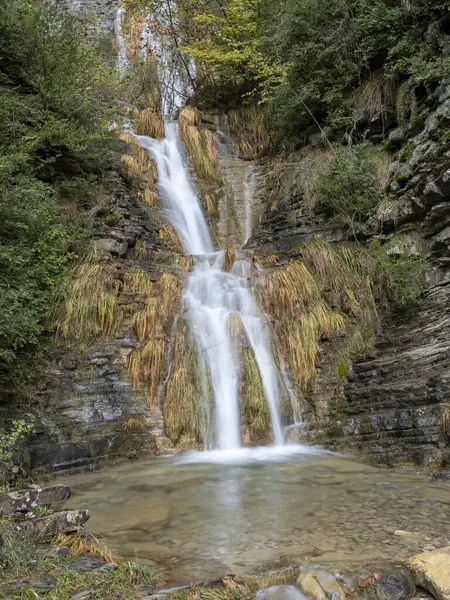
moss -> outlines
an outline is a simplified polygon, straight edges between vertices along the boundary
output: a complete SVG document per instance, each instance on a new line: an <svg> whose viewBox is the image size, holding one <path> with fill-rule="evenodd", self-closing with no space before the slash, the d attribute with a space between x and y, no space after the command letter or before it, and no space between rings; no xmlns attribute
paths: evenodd
<svg viewBox="0 0 450 600"><path fill-rule="evenodd" d="M410 149L403 149L402 151L398 152L395 156L396 159L400 162L406 162L409 158L411 154Z"/></svg>
<svg viewBox="0 0 450 600"><path fill-rule="evenodd" d="M337 373L340 378L343 378L347 376L349 371L348 365L346 360L344 359L339 362L339 363L337 367Z"/></svg>
<svg viewBox="0 0 450 600"><path fill-rule="evenodd" d="M117 225L122 222L123 218L123 217L120 212L116 211L114 211L107 215L105 221L108 226L113 226Z"/></svg>

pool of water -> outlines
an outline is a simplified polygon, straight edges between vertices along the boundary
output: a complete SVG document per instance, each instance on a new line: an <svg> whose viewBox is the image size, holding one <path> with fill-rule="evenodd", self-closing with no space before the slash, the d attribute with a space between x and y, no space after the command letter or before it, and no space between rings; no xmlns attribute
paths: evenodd
<svg viewBox="0 0 450 600"><path fill-rule="evenodd" d="M208 580L229 573L248 575L268 566L281 566L309 559L321 564L343 569L371 561L400 560L432 544L444 545L450 536L450 486L432 482L427 477L378 469L332 454L311 454L293 451L282 454L241 453L222 462L216 454L192 454L182 457L167 457L123 464L103 471L66 477L60 481L71 486L74 491L67 508L90 508L91 518L86 528L102 537L111 550L124 557L136 558L166 567L174 581Z"/></svg>

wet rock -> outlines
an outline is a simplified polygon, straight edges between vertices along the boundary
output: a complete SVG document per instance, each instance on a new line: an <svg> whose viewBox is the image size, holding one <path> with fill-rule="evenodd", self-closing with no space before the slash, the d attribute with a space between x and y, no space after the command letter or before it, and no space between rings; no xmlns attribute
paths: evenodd
<svg viewBox="0 0 450 600"><path fill-rule="evenodd" d="M154 585L142 585L138 587L139 591L142 593L146 593L144 588L152 587L153 593L142 598L142 600L155 600L167 597L168 595L184 590L189 589L190 585L166 585L162 587L159 587L153 584Z"/></svg>
<svg viewBox="0 0 450 600"><path fill-rule="evenodd" d="M50 515L22 522L18 526L19 530L27 537L34 537L41 535L50 536L59 533L69 533L79 531L90 516L88 510L74 511L63 511L54 513Z"/></svg>
<svg viewBox="0 0 450 600"><path fill-rule="evenodd" d="M437 600L450 600L450 546L433 551L413 556L406 563L412 574L417 585L422 587L429 591Z"/></svg>
<svg viewBox="0 0 450 600"><path fill-rule="evenodd" d="M75 595L70 597L69 600L91 600L92 596L92 593L89 591L85 591L83 592L78 593Z"/></svg>
<svg viewBox="0 0 450 600"><path fill-rule="evenodd" d="M20 580L18 579L7 584L0 585L0 598L22 598L25 591L30 590L43 593L54 589L55 583L52 579L48 578L27 578L27 580Z"/></svg>
<svg viewBox="0 0 450 600"><path fill-rule="evenodd" d="M260 590L255 594L254 600L308 600L304 594L296 587L292 585L278 585Z"/></svg>
<svg viewBox="0 0 450 600"><path fill-rule="evenodd" d="M324 570L317 568L303 568L300 573L297 579L296 584L305 595L312 600L345 600L346 596L344 588L336 579L332 574Z"/></svg>
<svg viewBox="0 0 450 600"><path fill-rule="evenodd" d="M67 500L70 496L70 488L63 485L58 485L44 488L35 487L27 489L19 490L0 495L0 514L4 515L22 512L25 513L30 511L37 506L49 506Z"/></svg>
<svg viewBox="0 0 450 600"><path fill-rule="evenodd" d="M44 555L48 558L59 558L63 557L68 556L69 553L68 548L64 547L55 547L57 548L53 548Z"/></svg>
<svg viewBox="0 0 450 600"><path fill-rule="evenodd" d="M355 581L355 583L361 597L370 600L407 600L413 597L416 592L416 586L413 578L407 568L399 565L392 565L381 567L371 565L367 565L358 571Z"/></svg>
<svg viewBox="0 0 450 600"><path fill-rule="evenodd" d="M83 554L75 559L69 561L65 563L65 567L73 571L82 572L89 572L93 571L98 572L106 571L115 569L118 566L114 563L108 563L103 559L99 557L93 557L87 554Z"/></svg>

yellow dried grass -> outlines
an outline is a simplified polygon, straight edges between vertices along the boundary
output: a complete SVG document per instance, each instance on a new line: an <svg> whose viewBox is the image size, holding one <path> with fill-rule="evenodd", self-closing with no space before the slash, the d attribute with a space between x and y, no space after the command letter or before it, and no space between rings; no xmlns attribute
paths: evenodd
<svg viewBox="0 0 450 600"><path fill-rule="evenodd" d="M142 192L139 193L138 198L142 203L152 208L156 208L159 204L159 199L158 194L155 190L147 188Z"/></svg>
<svg viewBox="0 0 450 600"><path fill-rule="evenodd" d="M101 558L108 563L116 563L120 562L120 559L109 551L104 544L103 544L92 534L84 535L79 533L74 535L58 534L54 539L52 544L56 547L60 547L67 548L71 556L76 557L80 556L84 554L88 554L94 558Z"/></svg>
<svg viewBox="0 0 450 600"><path fill-rule="evenodd" d="M192 440L200 440L201 434L201 422L197 408L196 402L200 395L200 386L197 379L198 365L197 356L191 345L188 335L187 327L184 323L177 332L175 340L172 367L167 383L163 407L165 428L169 437L175 444L186 437Z"/></svg>
<svg viewBox="0 0 450 600"><path fill-rule="evenodd" d="M450 436L450 406L445 406L443 410L442 417L442 426L445 433L449 438Z"/></svg>
<svg viewBox="0 0 450 600"><path fill-rule="evenodd" d="M270 431L271 419L267 401L265 396L260 374L252 349L245 346L242 350L242 368L241 395L245 422L251 441L259 441L266 436L268 431Z"/></svg>
<svg viewBox="0 0 450 600"><path fill-rule="evenodd" d="M179 126L180 136L188 148L191 157L194 170L198 177L209 183L217 183L221 182L222 178L218 160L218 143L215 133L207 129L198 129L199 117L198 110L189 106L181 110L179 116Z"/></svg>
<svg viewBox="0 0 450 600"><path fill-rule="evenodd" d="M319 238L299 247L303 260L290 263L263 275L263 290L262 299L265 309L272 317L276 344L289 365L295 381L304 386L315 374L321 338L345 329L350 319L352 327L347 347L349 354L367 350L378 324L378 314L370 280L371 263L368 254L360 253L349 246L335 247Z"/></svg>
<svg viewBox="0 0 450 600"><path fill-rule="evenodd" d="M157 283L146 281L138 269L136 274L127 281L127 289L135 293L139 293L142 300L142 308L133 314L131 325L139 341L139 345L131 354L128 361L128 368L130 377L135 385L143 385L146 389L150 405L154 405L161 380L168 341L173 317L177 313L181 290L179 280L172 274L164 273Z"/></svg>
<svg viewBox="0 0 450 600"><path fill-rule="evenodd" d="M235 249L234 249L229 248L225 250L224 255L224 270L228 272L230 272L236 259L236 253Z"/></svg>
<svg viewBox="0 0 450 600"><path fill-rule="evenodd" d="M130 417L127 421L122 424L122 430L126 433L143 433L148 431L148 427L145 415L135 415L137 416Z"/></svg>
<svg viewBox="0 0 450 600"><path fill-rule="evenodd" d="M175 248L179 252L183 253L183 246L179 235L176 229L171 224L165 223L159 232L160 239L164 239L169 241Z"/></svg>
<svg viewBox="0 0 450 600"><path fill-rule="evenodd" d="M264 108L261 106L251 105L232 110L227 114L228 122L232 135L237 139L241 155L246 160L254 160L266 154L273 145L271 136L266 124L267 119Z"/></svg>
<svg viewBox="0 0 450 600"><path fill-rule="evenodd" d="M116 268L113 264L107 263L83 262L75 268L73 280L61 291L56 303L58 308L55 317L57 338L70 343L77 343L86 344L100 337L110 337L120 333L123 323L123 311L118 301L122 285L120 281L116 276Z"/></svg>
<svg viewBox="0 0 450 600"><path fill-rule="evenodd" d="M138 134L151 137L157 139L163 139L165 134L164 123L160 111L153 107L149 107L139 111L137 119L137 126L136 130Z"/></svg>

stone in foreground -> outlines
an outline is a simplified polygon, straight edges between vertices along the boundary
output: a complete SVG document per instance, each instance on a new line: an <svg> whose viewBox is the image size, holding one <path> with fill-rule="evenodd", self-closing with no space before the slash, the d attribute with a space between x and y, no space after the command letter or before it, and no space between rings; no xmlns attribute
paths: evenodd
<svg viewBox="0 0 450 600"><path fill-rule="evenodd" d="M450 600L450 546L413 556L407 561L407 565L410 569L417 585L422 587L429 591L437 600Z"/></svg>
<svg viewBox="0 0 450 600"><path fill-rule="evenodd" d="M88 510L79 511L73 510L71 511L63 511L54 513L50 515L21 522L19 526L20 531L27 537L35 537L40 535L45 536L49 536L61 533L69 533L79 531L85 522L89 519L90 515Z"/></svg>
<svg viewBox="0 0 450 600"><path fill-rule="evenodd" d="M14 491L0 495L0 515L5 515L17 513L26 513L31 511L38 506L47 506L67 500L70 496L70 488L63 485L57 485L43 488L35 487Z"/></svg>
<svg viewBox="0 0 450 600"><path fill-rule="evenodd" d="M413 578L408 569L401 565L386 565L382 566L372 565L366 565L358 571L355 581L359 596L372 600L377 600L381 598L392 600L408 600L414 597L416 590L416 586Z"/></svg>
<svg viewBox="0 0 450 600"><path fill-rule="evenodd" d="M254 600L308 600L304 594L296 587L292 585L278 585L260 590L255 594Z"/></svg>

